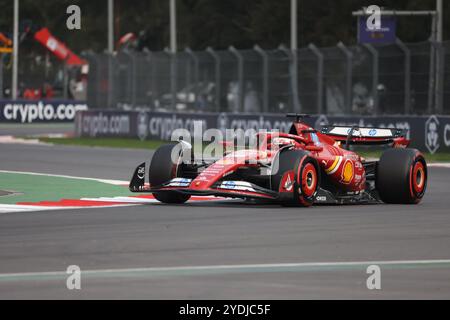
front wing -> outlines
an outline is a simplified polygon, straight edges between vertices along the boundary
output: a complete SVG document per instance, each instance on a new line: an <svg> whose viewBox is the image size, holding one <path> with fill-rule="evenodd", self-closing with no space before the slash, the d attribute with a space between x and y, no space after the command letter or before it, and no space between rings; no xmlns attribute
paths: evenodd
<svg viewBox="0 0 450 320"><path fill-rule="evenodd" d="M192 179L180 178L176 178L158 187L149 187L147 190L152 193L169 191L192 195L213 196L235 198L246 198L261 199L276 200L278 197L278 193L244 181L225 181L214 184L211 188L205 189L198 189L190 188L190 184L192 183Z"/></svg>

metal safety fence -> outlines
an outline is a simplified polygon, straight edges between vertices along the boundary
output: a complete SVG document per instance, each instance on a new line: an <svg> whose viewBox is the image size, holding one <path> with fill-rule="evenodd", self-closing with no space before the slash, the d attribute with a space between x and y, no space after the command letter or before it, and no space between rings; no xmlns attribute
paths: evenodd
<svg viewBox="0 0 450 320"><path fill-rule="evenodd" d="M208 48L203 51L193 51L188 48L175 54L167 50L155 52L147 51L140 52L122 51L114 54L90 53L82 55L89 62L89 70L86 100L90 108L105 108L125 110L142 109L156 111L260 113L274 113L297 112L337 115L347 114L371 115L394 114L418 115L423 114L450 114L450 41L439 44L431 42L407 43L397 40L394 44L345 46L342 42L333 47L320 48L312 44L294 52L283 46L269 50L256 47L242 51L232 47L227 50L215 50ZM61 64L49 69L38 69L42 64L22 62L19 78L25 81L32 79L36 80L32 87L38 86L56 77L58 85L62 88L55 98L71 98L71 73ZM6 88L10 77L4 60L0 65L0 87ZM3 89L0 98L8 97Z"/></svg>
<svg viewBox="0 0 450 320"><path fill-rule="evenodd" d="M20 55L18 69L18 98L35 99L45 98L52 99L74 99L77 97L71 96L69 88L70 84L69 80L73 71L68 68L64 63L52 57L48 54L39 54L33 55L28 52ZM0 99L7 99L11 97L12 59L12 54L0 53Z"/></svg>

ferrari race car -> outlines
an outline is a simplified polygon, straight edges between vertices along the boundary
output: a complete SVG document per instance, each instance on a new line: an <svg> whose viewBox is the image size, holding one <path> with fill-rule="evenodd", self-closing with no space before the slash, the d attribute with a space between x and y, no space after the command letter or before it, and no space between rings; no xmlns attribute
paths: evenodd
<svg viewBox="0 0 450 320"><path fill-rule="evenodd" d="M300 206L307 207L317 204L377 203L418 204L424 196L427 183L427 165L424 157L418 150L407 148L410 141L405 137L406 132L399 129L325 126L318 132L303 121L306 115L296 114L287 114L294 119L289 133L269 132L258 134L258 142L255 148L227 151L220 158L195 160L191 145L184 141L162 146L155 151L150 164L147 185L145 181L146 170L145 162L137 167L129 185L130 191L152 193L156 199L163 203L178 204L186 202L193 195L269 200L285 206ZM390 145L377 161L368 161L356 153L349 150L351 145Z"/></svg>

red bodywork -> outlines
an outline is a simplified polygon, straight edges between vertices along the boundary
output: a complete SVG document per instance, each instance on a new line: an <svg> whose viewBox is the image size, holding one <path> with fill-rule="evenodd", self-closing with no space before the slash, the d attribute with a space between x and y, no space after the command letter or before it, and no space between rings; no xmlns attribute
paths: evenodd
<svg viewBox="0 0 450 320"><path fill-rule="evenodd" d="M298 134L278 133L274 133L273 136L288 139L294 141L294 149L299 149L309 151L311 156L315 158L320 166L324 171L341 189L348 191L363 191L365 187L365 173L360 156L353 152L340 148L341 143L326 135L319 132L312 132L303 134L302 131L310 131L312 128L302 123L295 123L293 126ZM243 166L252 166L245 160L253 160L254 166L258 166L258 161L271 162L280 148L272 148L270 142L273 134L269 133L266 136L266 144L261 144L259 150L245 150L233 152L227 155L204 170L198 177L194 179L190 186L191 190L208 190L219 180ZM314 141L313 135L317 135L318 141ZM236 193L240 193L243 191L232 191Z"/></svg>

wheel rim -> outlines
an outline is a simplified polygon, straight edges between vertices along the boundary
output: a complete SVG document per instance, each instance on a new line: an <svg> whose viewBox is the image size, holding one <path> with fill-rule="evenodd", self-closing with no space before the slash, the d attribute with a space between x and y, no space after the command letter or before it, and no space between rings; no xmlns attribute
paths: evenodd
<svg viewBox="0 0 450 320"><path fill-rule="evenodd" d="M420 194L423 192L425 185L426 179L426 175L423 163L419 161L414 164L414 166L412 172L412 182L413 188L416 194Z"/></svg>
<svg viewBox="0 0 450 320"><path fill-rule="evenodd" d="M317 181L317 173L314 165L310 163L307 163L303 169L302 174L302 190L303 194L307 197L309 197L313 196L315 191L316 191Z"/></svg>

